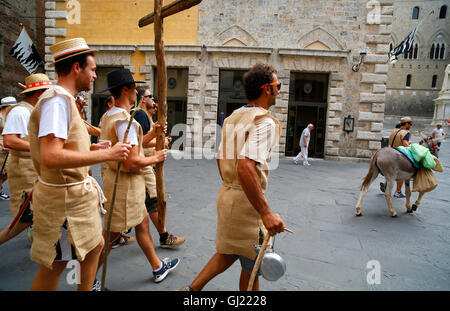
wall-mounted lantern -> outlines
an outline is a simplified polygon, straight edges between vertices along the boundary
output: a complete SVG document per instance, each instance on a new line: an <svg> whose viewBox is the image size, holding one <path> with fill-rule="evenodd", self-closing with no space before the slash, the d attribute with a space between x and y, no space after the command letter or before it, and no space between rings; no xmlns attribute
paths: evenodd
<svg viewBox="0 0 450 311"><path fill-rule="evenodd" d="M355 72L358 72L362 63L363 63L364 58L367 54L367 52L360 52L361 57L359 63L352 66L352 70Z"/></svg>

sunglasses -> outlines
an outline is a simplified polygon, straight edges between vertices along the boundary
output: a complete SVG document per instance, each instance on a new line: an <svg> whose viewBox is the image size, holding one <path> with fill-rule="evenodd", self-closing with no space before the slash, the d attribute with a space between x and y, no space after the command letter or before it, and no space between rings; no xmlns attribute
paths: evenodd
<svg viewBox="0 0 450 311"><path fill-rule="evenodd" d="M271 83L268 83L261 86L261 88L264 88L266 86L276 85L278 90L282 89L281 88L281 83L279 82L275 82Z"/></svg>
<svg viewBox="0 0 450 311"><path fill-rule="evenodd" d="M147 98L153 98L153 96L151 95L145 95L142 97Z"/></svg>

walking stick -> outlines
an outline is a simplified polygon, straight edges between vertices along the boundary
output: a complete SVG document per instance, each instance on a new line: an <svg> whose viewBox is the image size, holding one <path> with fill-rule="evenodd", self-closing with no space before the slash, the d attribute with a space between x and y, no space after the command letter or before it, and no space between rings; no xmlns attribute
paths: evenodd
<svg viewBox="0 0 450 311"><path fill-rule="evenodd" d="M33 192L32 190L28 196L27 196L18 213L9 227L6 233L6 236L11 232L16 225L26 209L26 208L30 202L32 197Z"/></svg>
<svg viewBox="0 0 450 311"><path fill-rule="evenodd" d="M6 165L7 160L9 155L9 152L7 152L6 156L3 162L0 174L0 176L3 176L4 169Z"/></svg>
<svg viewBox="0 0 450 311"><path fill-rule="evenodd" d="M252 271L248 286L247 291L252 291L254 282L256 277L257 272L259 269L264 253L266 247L268 243L270 238L270 234L267 232L264 239L263 243L260 249L255 263Z"/></svg>
<svg viewBox="0 0 450 311"><path fill-rule="evenodd" d="M104 291L105 287L105 283L107 267L107 258L109 253L110 231L111 224L113 211L115 200L117 188L120 172L122 162L119 162L117 168L117 169L113 191L108 219L105 245L103 265L102 275L101 282L101 291ZM124 135L123 143L126 143L131 125L134 117L138 110L140 110L141 105L143 97L141 99L130 116L129 122Z"/></svg>

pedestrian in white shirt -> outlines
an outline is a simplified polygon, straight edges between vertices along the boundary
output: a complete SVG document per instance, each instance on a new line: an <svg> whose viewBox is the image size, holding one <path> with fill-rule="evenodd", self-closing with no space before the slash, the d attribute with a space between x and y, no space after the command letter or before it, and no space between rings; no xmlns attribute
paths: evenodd
<svg viewBox="0 0 450 311"><path fill-rule="evenodd" d="M300 140L299 147L300 145L301 150L298 154L294 159L294 163L297 164L301 157L303 158L303 165L305 166L309 166L310 164L308 161L308 150L310 138L310 132L314 129L314 125L310 123L303 131L301 135Z"/></svg>
<svg viewBox="0 0 450 311"><path fill-rule="evenodd" d="M446 135L443 129L441 124L437 124L436 127L437 128L432 131L432 137L433 139L442 137L443 136L445 137ZM438 147L440 147L441 143L441 141L437 142Z"/></svg>
<svg viewBox="0 0 450 311"><path fill-rule="evenodd" d="M25 80L25 89L20 93L25 97L22 101L7 108L5 116L5 123L2 131L3 143L4 147L9 149L9 157L7 165L8 179L10 191L10 212L12 217L16 217L24 202L25 194L27 198L31 194L34 183L38 177L33 164L30 153L30 145L28 136L28 126L31 113L39 98L46 89L50 88L52 84L48 76L41 73L29 75ZM27 207L12 230L7 235L10 225L9 223L0 233L0 245L14 237L33 224L31 204L28 203Z"/></svg>

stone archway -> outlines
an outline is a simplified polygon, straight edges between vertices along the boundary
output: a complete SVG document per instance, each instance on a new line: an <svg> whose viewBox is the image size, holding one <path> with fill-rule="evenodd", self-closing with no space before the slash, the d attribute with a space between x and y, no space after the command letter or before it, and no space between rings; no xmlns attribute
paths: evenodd
<svg viewBox="0 0 450 311"><path fill-rule="evenodd" d="M228 43L236 43L240 42L241 46L258 46L258 44L254 37L244 29L237 25L233 25L222 32L217 36L217 41L222 45L231 45Z"/></svg>
<svg viewBox="0 0 450 311"><path fill-rule="evenodd" d="M330 50L345 50L345 46L336 39L332 34L321 27L318 27L303 35L298 41L298 46L301 48L308 48L308 46L318 46L318 43L322 44Z"/></svg>

